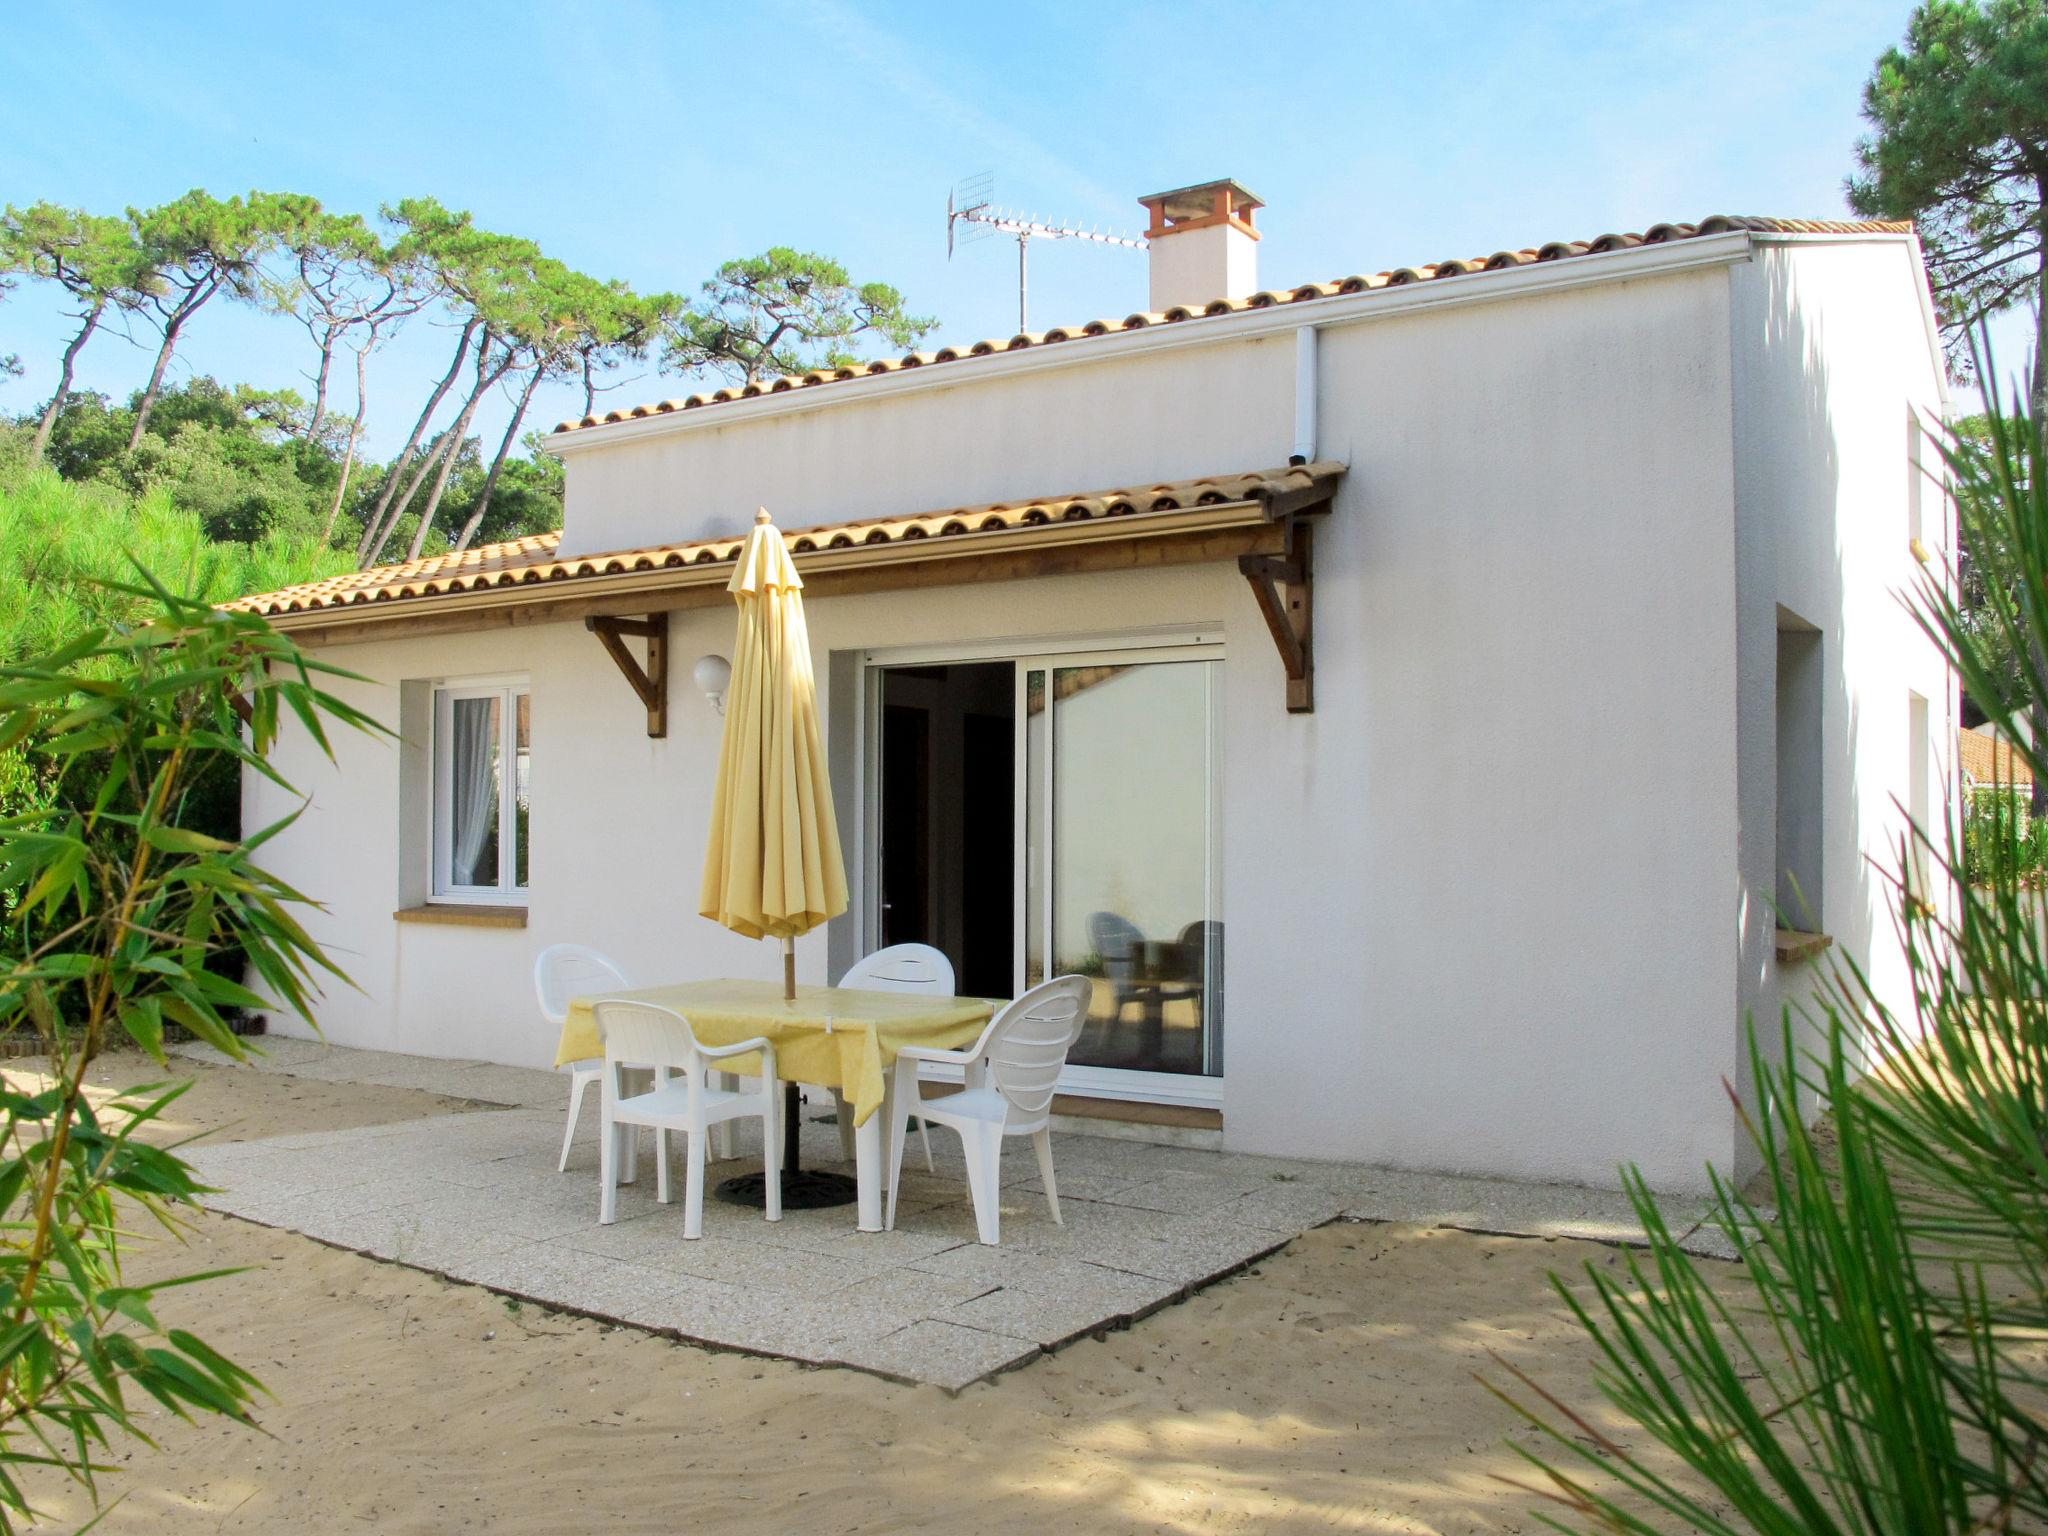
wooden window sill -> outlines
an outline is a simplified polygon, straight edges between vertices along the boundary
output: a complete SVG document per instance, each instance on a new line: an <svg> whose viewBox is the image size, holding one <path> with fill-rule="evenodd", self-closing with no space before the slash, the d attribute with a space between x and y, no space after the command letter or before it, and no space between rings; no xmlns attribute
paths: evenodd
<svg viewBox="0 0 2048 1536"><path fill-rule="evenodd" d="M1831 936L1821 933L1779 928L1775 933L1775 955L1780 964L1797 964L1815 958L1835 943Z"/></svg>
<svg viewBox="0 0 2048 1536"><path fill-rule="evenodd" d="M1187 1129L1220 1131L1224 1125L1221 1110L1195 1106L1162 1104L1056 1093L1052 1106L1052 1113L1080 1118L1090 1118Z"/></svg>
<svg viewBox="0 0 2048 1536"><path fill-rule="evenodd" d="M1165 1104L1059 1093L1052 1099L1051 1112L1055 1115L1185 1129L1220 1131L1224 1125L1221 1110L1196 1106ZM936 1099L961 1091L963 1084L927 1081L920 1086L926 1097Z"/></svg>
<svg viewBox="0 0 2048 1536"><path fill-rule="evenodd" d="M392 915L397 922L495 928L525 928L527 924L527 908L522 905L494 905L452 902L429 903L396 910Z"/></svg>

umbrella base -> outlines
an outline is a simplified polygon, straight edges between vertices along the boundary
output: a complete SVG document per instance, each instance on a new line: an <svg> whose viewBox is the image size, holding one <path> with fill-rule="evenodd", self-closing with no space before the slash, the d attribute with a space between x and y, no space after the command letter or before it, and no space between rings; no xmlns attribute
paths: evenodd
<svg viewBox="0 0 2048 1536"><path fill-rule="evenodd" d="M856 1203L857 1185L854 1179L838 1174L805 1169L783 1171L782 1176L782 1203L785 1210L803 1210L836 1207ZM715 1186L713 1193L721 1202L754 1209L766 1209L766 1175L758 1172L732 1177Z"/></svg>

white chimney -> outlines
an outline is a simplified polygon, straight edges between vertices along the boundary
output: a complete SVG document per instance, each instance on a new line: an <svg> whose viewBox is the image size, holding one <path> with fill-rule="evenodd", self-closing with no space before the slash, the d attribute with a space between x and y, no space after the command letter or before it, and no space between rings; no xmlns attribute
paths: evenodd
<svg viewBox="0 0 2048 1536"><path fill-rule="evenodd" d="M1149 215L1150 309L1156 312L1179 306L1198 307L1216 298L1245 298L1258 290L1256 251L1260 236L1253 223L1254 211L1264 203L1233 180L1220 180L1140 198Z"/></svg>

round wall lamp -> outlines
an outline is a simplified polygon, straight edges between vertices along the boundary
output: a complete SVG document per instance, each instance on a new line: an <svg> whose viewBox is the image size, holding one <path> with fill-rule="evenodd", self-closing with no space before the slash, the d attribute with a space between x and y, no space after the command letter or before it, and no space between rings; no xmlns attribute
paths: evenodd
<svg viewBox="0 0 2048 1536"><path fill-rule="evenodd" d="M714 710L722 716L725 696L730 683L732 670L730 662L721 655L709 654L698 659L694 665L692 676L697 688L704 693Z"/></svg>

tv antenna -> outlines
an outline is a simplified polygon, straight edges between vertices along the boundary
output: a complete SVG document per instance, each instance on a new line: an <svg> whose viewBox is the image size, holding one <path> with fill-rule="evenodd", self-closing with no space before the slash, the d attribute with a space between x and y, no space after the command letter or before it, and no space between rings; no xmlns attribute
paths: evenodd
<svg viewBox="0 0 2048 1536"><path fill-rule="evenodd" d="M947 223L948 259L952 256L956 241L956 230L963 226L957 243L966 244L996 233L1012 235L1018 244L1018 332L1028 332L1028 253L1031 240L1075 239L1130 249L1146 249L1148 241L1089 227L1051 221L997 206L992 201L993 175L987 171L958 183L949 193Z"/></svg>

